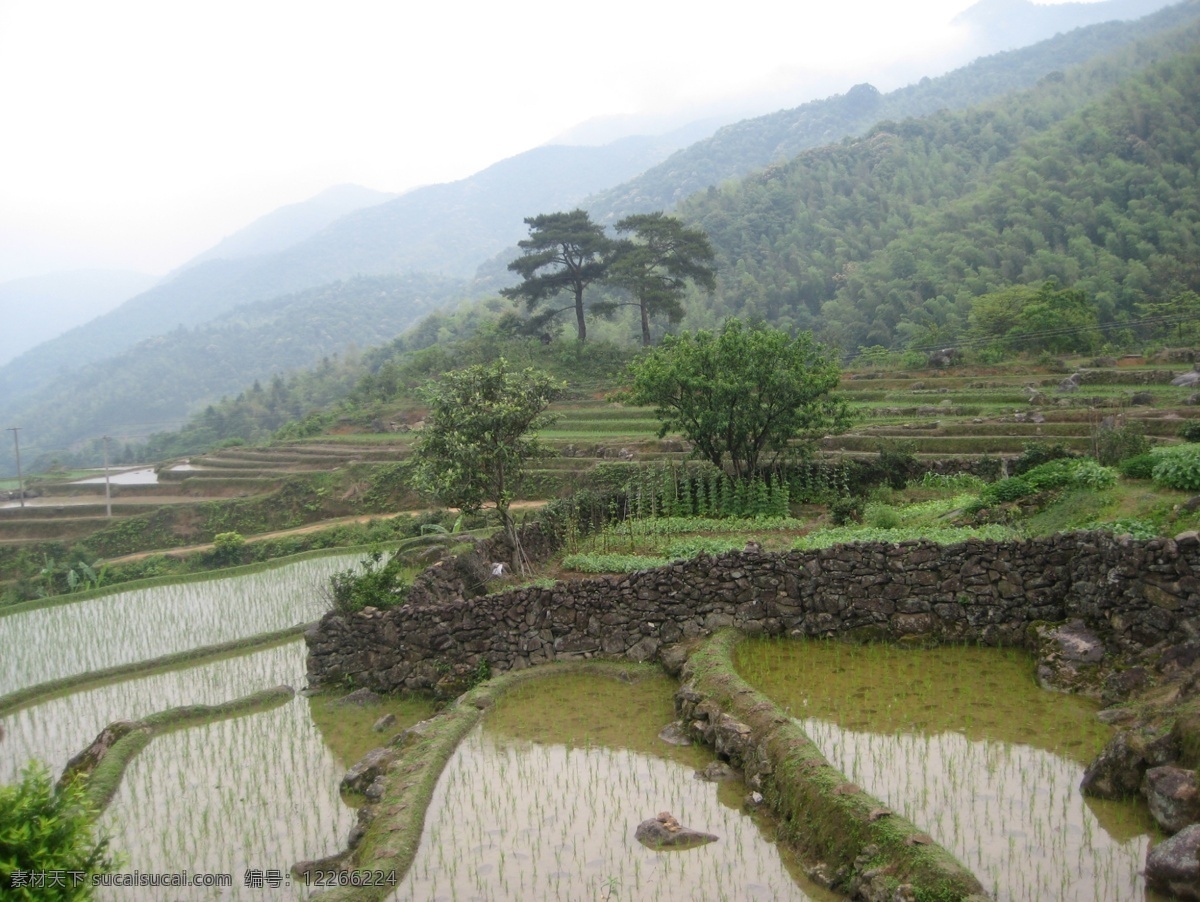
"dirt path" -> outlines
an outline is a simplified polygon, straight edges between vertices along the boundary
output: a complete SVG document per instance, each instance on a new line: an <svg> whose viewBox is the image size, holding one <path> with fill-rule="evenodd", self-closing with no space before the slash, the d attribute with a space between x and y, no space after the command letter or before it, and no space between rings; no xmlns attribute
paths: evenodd
<svg viewBox="0 0 1200 902"><path fill-rule="evenodd" d="M434 509L423 508L416 510L401 511L388 514L375 514L338 518L314 522L304 526L254 535L245 537L248 543L270 539L315 532L340 525L363 523L373 520L384 520L402 516L416 516ZM215 546L211 543L200 544L139 552L108 559L106 563L120 563L140 560L153 555L180 556L210 550ZM509 510L527 510L540 508L548 502L542 501L513 502Z"/></svg>

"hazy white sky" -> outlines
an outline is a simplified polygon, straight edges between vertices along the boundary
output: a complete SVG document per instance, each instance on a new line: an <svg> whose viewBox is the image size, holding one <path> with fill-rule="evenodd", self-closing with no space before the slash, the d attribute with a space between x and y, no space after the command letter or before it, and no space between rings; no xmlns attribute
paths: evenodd
<svg viewBox="0 0 1200 902"><path fill-rule="evenodd" d="M848 85L896 63L924 63L948 51L956 38L947 23L973 0L842 0L832 3L743 0L735 4L634 0L589 4L546 0L413 2L406 0L0 0L0 280L86 265L165 272L275 207L302 200L334 184L355 183L390 192L460 178L543 142L591 117L659 110L799 80L806 72L844 74Z"/></svg>

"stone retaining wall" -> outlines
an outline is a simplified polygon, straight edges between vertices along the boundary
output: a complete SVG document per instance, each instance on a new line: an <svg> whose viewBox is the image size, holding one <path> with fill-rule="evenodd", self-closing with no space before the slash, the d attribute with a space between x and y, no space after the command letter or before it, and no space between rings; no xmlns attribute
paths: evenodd
<svg viewBox="0 0 1200 902"><path fill-rule="evenodd" d="M468 600L460 598L346 615L328 614L306 636L310 684L347 680L384 691L432 688L449 670L474 669L483 659L495 673L553 661L608 656L651 661L663 646L730 626L751 634L829 636L841 634L892 640L938 639L1003 644L1026 644L1028 626L1039 621L1083 620L1101 636L1109 651L1133 653L1167 639L1179 641L1200 636L1200 537L1195 532L1140 543L1102 533L1077 532L1021 542L970 541L946 547L924 542L854 544L817 551L771 554L748 552L701 558L633 574L560 583L551 588L526 588Z"/></svg>

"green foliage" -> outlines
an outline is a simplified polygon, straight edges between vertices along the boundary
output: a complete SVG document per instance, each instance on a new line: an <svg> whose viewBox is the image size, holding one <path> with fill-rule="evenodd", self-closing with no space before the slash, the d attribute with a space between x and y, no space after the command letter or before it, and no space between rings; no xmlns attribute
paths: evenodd
<svg viewBox="0 0 1200 902"><path fill-rule="evenodd" d="M575 310L578 341L586 340L584 293L587 286L605 278L613 242L605 235L603 227L592 222L587 212L579 208L567 213L544 214L524 219L531 236L517 243L524 253L508 265L509 270L520 274L523 280L520 285L501 291L506 298L525 301L530 309L565 292L574 299L569 306L551 310L538 321L544 323L565 310Z"/></svg>
<svg viewBox="0 0 1200 902"><path fill-rule="evenodd" d="M235 531L217 533L213 541L215 556L224 561L231 562L239 558L245 543L245 538L239 533Z"/></svg>
<svg viewBox="0 0 1200 902"><path fill-rule="evenodd" d="M851 420L844 402L832 395L841 375L833 353L805 333L793 338L779 330L727 320L718 334L707 331L667 336L661 345L636 360L629 368L630 388L621 398L637 405L654 406L661 425L659 435L676 430L692 443L696 454L720 469L727 458L737 481L742 482L773 468L789 451L789 444L844 430Z"/></svg>
<svg viewBox="0 0 1200 902"><path fill-rule="evenodd" d="M1027 285L1030 303L1001 305L994 323L977 315L975 325L1004 341L1058 351L1095 345L1097 323L1135 316L1138 303L1160 303L1200 288L1200 274L1191 251L1194 230L1190 212L1200 207L1200 183L1192 166L1200 130L1192 87L1200 77L1200 58L1195 53L1195 10L1188 25L1156 42L1093 63L987 106L905 120L879 121L862 139L812 151L682 203L681 216L707 231L716 249L721 279L707 319L734 314L820 330L820 337L844 347L945 347L965 335L971 322L972 299Z"/></svg>
<svg viewBox="0 0 1200 902"><path fill-rule="evenodd" d="M861 496L844 495L834 500L830 505L830 517L835 526L842 527L860 521L863 515L864 504Z"/></svg>
<svg viewBox="0 0 1200 902"><path fill-rule="evenodd" d="M1093 454L1097 461L1104 466L1115 466L1127 459L1147 454L1150 449L1150 443L1145 434L1144 425L1139 421L1127 421L1123 418L1105 420L1093 430L1091 438Z"/></svg>
<svg viewBox="0 0 1200 902"><path fill-rule="evenodd" d="M53 900L83 900L91 897L90 875L114 869L116 864L109 852L108 837L97 837L94 825L96 813L89 803L83 783L73 781L57 789L44 767L34 762L24 769L19 784L0 786L0 885L4 899L46 902ZM64 872L63 886L16 886L12 880L18 871L24 874ZM80 874L84 883L75 887L72 872Z"/></svg>
<svg viewBox="0 0 1200 902"><path fill-rule="evenodd" d="M1052 279L1038 287L1017 285L974 298L971 303L970 321L972 336L976 341L989 341L1010 351L1047 352L1054 354L1094 352L1101 341L1096 307L1083 291L1059 288L1057 281Z"/></svg>
<svg viewBox="0 0 1200 902"><path fill-rule="evenodd" d="M1152 477L1155 483L1166 487L1186 491L1200 491L1200 444L1185 444L1162 449L1156 449L1155 454L1157 461L1152 471Z"/></svg>
<svg viewBox="0 0 1200 902"><path fill-rule="evenodd" d="M1194 420L1183 423L1176 434L1186 443L1200 443L1200 420Z"/></svg>
<svg viewBox="0 0 1200 902"><path fill-rule="evenodd" d="M1018 476L996 482L985 487L980 495L980 503L990 505L1014 501L1043 492L1066 488L1086 488L1096 490L1110 488L1116 483L1117 474L1115 470L1102 466L1093 460L1081 458L1057 458L1041 464Z"/></svg>
<svg viewBox="0 0 1200 902"><path fill-rule="evenodd" d="M881 441L878 445L878 464L889 486L897 491L903 489L916 468L915 443L908 441Z"/></svg>
<svg viewBox="0 0 1200 902"><path fill-rule="evenodd" d="M1019 538L1019 534L1010 528L994 524L965 527L915 527L881 528L869 526L843 526L815 531L796 540L792 547L798 550L811 550L829 547L833 545L860 542L878 542L895 543L917 540L924 540L941 544L951 544L965 541L970 538L978 538L1002 541Z"/></svg>
<svg viewBox="0 0 1200 902"><path fill-rule="evenodd" d="M1035 441L1026 444L1021 455L1014 460L1010 469L1013 476L1018 476L1027 472L1050 461L1072 458L1078 456L1061 444Z"/></svg>
<svg viewBox="0 0 1200 902"><path fill-rule="evenodd" d="M1158 529L1151 523L1136 518L1121 518L1101 526L1116 535L1129 535L1138 540L1145 540L1156 538L1159 534Z"/></svg>
<svg viewBox="0 0 1200 902"><path fill-rule="evenodd" d="M409 586L405 578L406 568L399 556L394 556L381 566L382 552L372 552L369 557L360 562L359 571L348 569L333 574L330 578L330 597L332 610L342 614L352 614L368 606L384 609L405 603Z"/></svg>
<svg viewBox="0 0 1200 902"><path fill-rule="evenodd" d="M690 281L710 292L715 289L716 279L712 263L714 252L703 230L685 226L680 220L660 212L628 216L616 223L616 231L621 234L633 233L632 239L621 240L615 245L608 273L611 282L628 290L633 296L640 316L642 345L651 345L650 320L651 316L666 316L671 323L678 322L683 313L681 300L686 284ZM601 311L601 304L592 308Z"/></svg>
<svg viewBox="0 0 1200 902"><path fill-rule="evenodd" d="M984 484L983 480L973 474L962 472L951 474L940 474L932 472L925 472L920 481L920 485L926 489L949 490L961 490L976 491L981 490Z"/></svg>
<svg viewBox="0 0 1200 902"><path fill-rule="evenodd" d="M563 388L546 373L529 368L513 373L504 357L488 365L479 365L445 374L440 382L429 384L424 393L430 407L425 427L413 449L412 483L421 491L436 497L443 503L474 514L487 502L493 503L508 536L515 540L515 530L508 511L528 472L529 463L546 454L531 433L550 424L554 420L543 412Z"/></svg>
<svg viewBox="0 0 1200 902"><path fill-rule="evenodd" d="M1158 456L1152 453L1147 453L1123 459L1118 465L1119 472L1124 476L1131 479L1149 480L1153 478L1153 470L1159 460Z"/></svg>
<svg viewBox="0 0 1200 902"><path fill-rule="evenodd" d="M579 553L563 556L562 565L564 570L588 573L627 573L664 566L671 562L665 557L655 557L630 554L606 553Z"/></svg>

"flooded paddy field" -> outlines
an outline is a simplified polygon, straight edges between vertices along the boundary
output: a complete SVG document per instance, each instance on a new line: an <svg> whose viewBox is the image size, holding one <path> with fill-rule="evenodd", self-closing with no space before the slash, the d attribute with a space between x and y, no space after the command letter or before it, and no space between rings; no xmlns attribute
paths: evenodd
<svg viewBox="0 0 1200 902"><path fill-rule="evenodd" d="M772 842L770 823L741 810L747 788L739 781L712 783L696 779L694 772L714 759L708 749L667 745L656 734L674 718L672 698L676 683L651 669L646 677L627 684L602 675L555 676L528 682L505 696L455 751L437 786L414 864L391 898L428 900L541 898L584 899L837 899L804 879L802 869ZM719 836L718 841L684 851L653 851L633 838L637 824L664 811L672 813L683 825Z"/></svg>
<svg viewBox="0 0 1200 902"><path fill-rule="evenodd" d="M353 566L362 558L361 554L315 558L244 575L137 589L0 616L0 684L0 695L49 681L266 633L317 619L327 607L322 591L332 573Z"/></svg>
<svg viewBox="0 0 1200 902"><path fill-rule="evenodd" d="M964 647L921 649L815 641L752 640L741 644L736 659L742 677L786 708L837 769L928 832L972 870L998 900L1141 900L1150 898L1140 873L1150 844L1160 838L1141 800L1120 803L1084 798L1078 789L1084 768L1106 743L1110 729L1094 716L1098 705L1086 699L1042 691L1035 683L1031 658L1019 650Z"/></svg>

